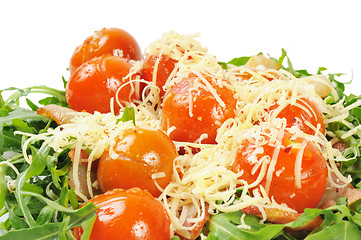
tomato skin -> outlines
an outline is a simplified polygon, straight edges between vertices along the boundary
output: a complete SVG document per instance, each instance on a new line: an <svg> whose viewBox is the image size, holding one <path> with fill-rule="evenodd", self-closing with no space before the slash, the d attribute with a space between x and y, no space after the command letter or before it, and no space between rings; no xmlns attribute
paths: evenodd
<svg viewBox="0 0 361 240"><path fill-rule="evenodd" d="M139 240L143 239L152 240L170 240L170 222L169 217L163 206L149 192L136 188L126 190L116 189L97 196L91 200L98 207L97 216L89 240L99 240L103 239L110 240ZM80 240L83 232L81 227L77 227L73 229L73 233L76 239Z"/></svg>
<svg viewBox="0 0 361 240"><path fill-rule="evenodd" d="M169 184L173 170L173 161L178 155L175 147L172 141L166 134L159 130L142 129L137 127L134 129L129 129L124 133L124 137L118 140L114 149L117 157L114 159L110 157L109 152L105 152L99 160L97 172L97 177L100 188L103 192L116 188L128 189L133 187L137 187L148 190L155 197L159 196L161 192L156 186L153 179L151 177L153 173L164 172L166 177L157 178L157 182L163 189Z"/></svg>
<svg viewBox="0 0 361 240"><path fill-rule="evenodd" d="M153 78L154 69L157 61L159 60L155 82L155 84L160 90L160 94L159 92L160 98L164 96L165 92L163 88L168 78L172 72L175 67L177 60L175 60L165 55L162 55L159 57L155 55L148 55L145 60L141 71L141 78L147 81L152 83L154 79Z"/></svg>
<svg viewBox="0 0 361 240"><path fill-rule="evenodd" d="M301 98L296 100L296 105L289 104L280 111L275 117L280 118L285 118L287 122L287 127L295 126L304 132L308 134L315 134L315 131L304 123L307 121L317 129L317 125L320 125L320 132L325 135L325 129L324 116L315 104L310 100L306 98ZM277 108L279 106L277 103L271 107L270 110Z"/></svg>
<svg viewBox="0 0 361 240"><path fill-rule="evenodd" d="M313 143L299 137L293 140L291 134L285 131L282 140L282 144L285 148L281 148L275 166L270 185L268 194L269 198L273 196L278 203L286 203L290 208L294 209L298 212L302 213L305 208L313 208L317 206L321 199L326 188L328 173L327 165L322 154ZM243 174L240 178L245 180L249 183L253 183L257 178L260 172L260 168L253 174L251 173L255 163L251 164L255 156L255 152L258 148L255 143L245 139L240 146L237 153L235 162L232 166L232 170L237 173L243 170ZM307 141L303 153L301 175L301 188L297 188L295 182L295 165L296 157L299 151L296 147L291 147L291 144L302 144L303 141ZM266 136L267 142L263 147L264 153L256 153L257 161L267 155L271 158L275 150L275 145L268 144L269 138ZM260 183L266 189L266 175ZM266 166L268 171L270 165Z"/></svg>
<svg viewBox="0 0 361 240"><path fill-rule="evenodd" d="M211 92L200 87L197 91L193 90L189 92L194 85L194 81L201 81L197 78L190 77L192 78L186 78L176 84L167 91L163 101L161 119L162 128L166 131L172 127L176 128L169 134L172 139L176 141L193 142L197 140L204 133L208 134L208 137L201 142L203 143L212 144L216 143L215 139L217 134L217 130L224 121L235 116L234 110L236 105L236 99L233 98L233 92L225 87L220 87L214 84L213 87L216 91L226 106L222 107L212 94ZM190 101L192 101L192 116L190 116Z"/></svg>
<svg viewBox="0 0 361 240"><path fill-rule="evenodd" d="M98 57L105 54L113 54L115 50L121 50L123 53L123 57L127 59L138 60L142 60L142 53L138 44L136 40L127 32L121 29L117 28L103 28L87 38L85 40L81 45L76 48L72 56L70 61L69 70L71 74L79 67L85 62L90 60L95 57Z"/></svg>
<svg viewBox="0 0 361 240"><path fill-rule="evenodd" d="M100 57L95 58L85 63L72 74L66 87L66 98L70 108L78 111L82 111L84 110L90 113L94 113L96 111L103 113L110 112L110 102L111 98L114 98L114 109L116 113L119 111L120 107L115 101L117 89L128 81L122 78L128 75L131 65L128 60L120 57L108 55L104 55ZM132 101L139 98L139 92L131 92L132 88L128 83L119 91L118 98L121 101Z"/></svg>

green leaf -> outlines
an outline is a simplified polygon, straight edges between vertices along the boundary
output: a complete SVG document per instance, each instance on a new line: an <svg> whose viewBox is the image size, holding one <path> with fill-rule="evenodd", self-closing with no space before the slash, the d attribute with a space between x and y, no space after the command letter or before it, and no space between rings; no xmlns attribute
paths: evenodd
<svg viewBox="0 0 361 240"><path fill-rule="evenodd" d="M170 240L179 240L181 239L177 236L173 236Z"/></svg>
<svg viewBox="0 0 361 240"><path fill-rule="evenodd" d="M238 227L241 217L244 214L241 212L233 212L231 213L224 213L218 214L214 216L209 220L208 227L210 234L207 238L207 240L212 239L218 239L239 240L248 239L267 240L271 239L281 233L285 225L271 224L260 224L258 218L251 215L247 215L243 218L246 224L252 228L250 229L246 229Z"/></svg>
<svg viewBox="0 0 361 240"><path fill-rule="evenodd" d="M68 199L73 209L78 209L79 207L79 201L78 203L77 197L74 190L72 189L71 188L68 192Z"/></svg>
<svg viewBox="0 0 361 240"><path fill-rule="evenodd" d="M12 124L18 131L30 133L36 133L36 130L35 129L30 127L24 120L17 118L16 118L12 120Z"/></svg>
<svg viewBox="0 0 361 240"><path fill-rule="evenodd" d="M14 229L19 229L28 228L28 224L24 221L25 220L21 218L16 215L13 208L9 210L9 220L11 224Z"/></svg>
<svg viewBox="0 0 361 240"><path fill-rule="evenodd" d="M49 206L45 206L40 212L37 218L36 222L38 225L42 225L50 223L52 219L55 212L55 209Z"/></svg>
<svg viewBox="0 0 361 240"><path fill-rule="evenodd" d="M12 240L16 239L27 240L35 240L33 239L42 240L54 240L58 234L58 231L60 227L61 223L57 222L56 223L52 223L41 226L39 226L31 228L26 228L13 231L10 231L4 235L0 236L0 240Z"/></svg>
<svg viewBox="0 0 361 240"><path fill-rule="evenodd" d="M67 235L67 228L70 222L70 217L68 216L64 218L59 228L58 239L59 240L67 240L66 233Z"/></svg>
<svg viewBox="0 0 361 240"><path fill-rule="evenodd" d="M122 117L119 119L118 119L117 123L122 122L132 121L135 126L135 112L134 108L130 107L128 107L126 106L123 113Z"/></svg>
<svg viewBox="0 0 361 240"><path fill-rule="evenodd" d="M5 176L7 172L8 166L4 164L0 164L0 210L3 209L3 208L5 204L5 200L8 193L7 184L6 179L5 181Z"/></svg>
<svg viewBox="0 0 361 240"><path fill-rule="evenodd" d="M26 101L28 105L31 109L31 110L36 111L38 108L38 106L33 103L30 99L26 98Z"/></svg>
<svg viewBox="0 0 361 240"><path fill-rule="evenodd" d="M0 236L0 240L11 240L15 239L28 240L35 240L33 239L42 240L51 240L55 239L59 236L59 232L64 233L62 232L67 231L77 226L81 226L85 222L84 226L88 232L88 227L92 226L92 221L95 221L97 209L93 203L88 203L83 208L76 210L67 210L68 212L64 219L66 220L61 223L59 222L46 224L41 226L36 226L29 228L24 228L17 230L10 231L4 235Z"/></svg>
<svg viewBox="0 0 361 240"><path fill-rule="evenodd" d="M29 183L27 182L25 182L22 188L23 191L33 192L38 194L42 194L44 192L43 188L40 187Z"/></svg>
<svg viewBox="0 0 361 240"><path fill-rule="evenodd" d="M361 233L357 226L351 222L349 221L339 221L334 224L324 228L322 231L316 233L311 235L304 240L318 240L322 239L333 240L344 240L357 239L361 239Z"/></svg>
<svg viewBox="0 0 361 240"><path fill-rule="evenodd" d="M92 217L87 220L82 222L81 226L83 230L83 234L82 235L81 240L88 240L90 237L92 230L94 224L97 216L98 215L94 214L93 217Z"/></svg>
<svg viewBox="0 0 361 240"><path fill-rule="evenodd" d="M305 225L309 222L311 221L319 215L323 213L323 210L321 209L314 209L306 208L304 211L304 213L294 221L288 224L287 225L293 228L300 227Z"/></svg>
<svg viewBox="0 0 361 240"><path fill-rule="evenodd" d="M64 88L65 90L68 82L68 80L67 82L64 76L62 76L62 79Z"/></svg>
<svg viewBox="0 0 361 240"><path fill-rule="evenodd" d="M228 62L227 64L231 64L237 66L242 66L246 64L250 58L249 56L245 56L241 57L235 58Z"/></svg>
<svg viewBox="0 0 361 240"><path fill-rule="evenodd" d="M9 115L8 115L4 117L0 117L0 124L3 123L8 124L6 125L11 125L13 120L14 119L19 118L17 119L28 120L36 120L47 121L47 118L41 115L39 115L34 112L33 111L21 108L16 108L15 110L10 112Z"/></svg>
<svg viewBox="0 0 361 240"><path fill-rule="evenodd" d="M32 162L28 170L27 169L26 180L27 180L31 178L33 176L41 174L45 168L47 164L47 155L49 154L50 148L49 146L44 145L38 150L35 149L35 148L31 146L32 156Z"/></svg>
<svg viewBox="0 0 361 240"><path fill-rule="evenodd" d="M29 227L33 227L37 225L28 207L27 206L23 196L21 192L21 189L25 182L26 175L27 171L25 171L18 175L15 192L15 195L16 199L21 210L23 214L25 220Z"/></svg>

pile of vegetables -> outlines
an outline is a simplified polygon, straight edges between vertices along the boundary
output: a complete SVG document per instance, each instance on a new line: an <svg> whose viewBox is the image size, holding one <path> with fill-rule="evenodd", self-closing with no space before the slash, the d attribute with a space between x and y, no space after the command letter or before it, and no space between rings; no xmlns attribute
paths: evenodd
<svg viewBox="0 0 361 240"><path fill-rule="evenodd" d="M130 35L121 31L122 46L117 46L122 52L113 51L115 47L94 49L88 52L94 38L87 39L89 47L78 47L74 53L69 69L72 75L68 83L63 77L64 89L59 90L43 86L36 86L22 89L12 88L0 90L0 240L13 239L96 239L97 234L105 238L126 232L130 219L138 216L136 210L118 223L120 227L112 228L105 225L100 228L97 222L97 214L107 214L101 209L114 199L120 198L126 203L129 197L144 202L147 198L152 206L144 208L155 210L146 217L149 222L156 222L150 231L154 240L171 238L170 220L157 199L160 193L156 190L148 192L134 187L132 182L121 187L133 190L110 190L105 180L99 184L105 194L98 196L93 200L84 202L69 184L70 170L74 160L71 156L72 148L68 147L59 152L48 145L40 138L29 143L24 150L24 144L30 136L42 134L61 125L54 116L37 113L38 109L53 104L79 111L108 113L121 111L120 115L116 116L118 124L129 123L136 125L133 108L121 108L119 104L109 104L116 93L121 103L128 101L138 101L143 97L135 92L131 95L123 93L133 92L129 84L119 91L122 81L116 82L110 87L96 81L101 77L124 79L132 67L132 60L137 61L143 58L139 48ZM346 197L337 198L337 205L324 209L306 208L303 214L294 221L285 224L263 223L259 217L242 212L220 213L209 216L197 239L300 239L361 239L361 200L355 201L349 206ZM352 177L352 186L361 190L361 129L343 140L341 136L350 130L350 126L359 126L361 122L361 107L357 106L349 110L348 123L334 122L327 125L327 130L335 134L343 145L342 153L347 160L339 163L338 168L343 175ZM323 98L329 105L340 104L346 107L356 103L361 97L344 93L345 84L336 79L342 74L327 74L337 92L338 98L329 94ZM305 70L295 70L283 49L281 57L274 59L281 67L299 78L312 75ZM322 223L311 232L296 230L318 216L322 219ZM251 57L240 57L227 62L219 62L225 70L229 64L241 66L247 63ZM158 76L159 84L165 81L176 63L165 59L163 65L167 72L165 77ZM153 78L154 62L149 56L144 62L151 65L148 69L144 67L144 78ZM93 68L102 70L91 74L91 81L84 81L87 71ZM46 96L35 104L31 99L39 94L45 94ZM126 170L122 174L131 179L133 173ZM238 228L242 220L249 228ZM321 67L316 74L324 73L328 69ZM174 146L170 143L169 152L173 151ZM171 240L181 239L176 234ZM161 97L165 94L160 87ZM174 151L173 159L179 154ZM106 176L111 170L104 170ZM110 232L108 237L102 231ZM112 179L109 185L116 184ZM124 240L130 237L125 233ZM112 69L119 69L118 73Z"/></svg>

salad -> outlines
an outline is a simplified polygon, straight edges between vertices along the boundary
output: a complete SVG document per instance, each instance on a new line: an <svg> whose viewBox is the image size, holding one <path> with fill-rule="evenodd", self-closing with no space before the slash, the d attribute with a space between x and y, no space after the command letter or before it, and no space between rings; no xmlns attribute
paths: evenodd
<svg viewBox="0 0 361 240"><path fill-rule="evenodd" d="M360 146L361 96L344 94L345 84L337 80L342 74L329 73L323 66L314 74L294 68L284 49L278 59L262 53L235 58L227 62L221 62L196 40L198 35L182 35L172 31L164 34L143 52L134 38L126 31L116 28L104 28L96 32L75 49L69 65L70 79L63 78L64 89L55 89L45 86L2 89L0 96L0 239L191 239L309 239L361 239L361 163ZM47 95L38 102L32 101L32 96Z"/></svg>

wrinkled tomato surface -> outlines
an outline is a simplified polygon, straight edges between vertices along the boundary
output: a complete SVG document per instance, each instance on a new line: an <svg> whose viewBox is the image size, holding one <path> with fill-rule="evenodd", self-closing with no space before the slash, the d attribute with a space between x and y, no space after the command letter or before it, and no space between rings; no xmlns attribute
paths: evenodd
<svg viewBox="0 0 361 240"><path fill-rule="evenodd" d="M171 235L170 230L170 221L167 213L161 203L152 196L149 192L136 188L126 190L116 189L97 196L91 200L99 209L97 211L97 215L89 240L141 240L145 239L150 240L169 240ZM73 232L76 239L80 240L83 233L82 227L74 227Z"/></svg>
<svg viewBox="0 0 361 240"><path fill-rule="evenodd" d="M123 137L118 140L114 148L115 158L111 157L109 152L105 152L99 160L97 172L97 176L100 188L104 192L116 188L121 188L126 189L136 187L148 190L154 196L159 196L161 192L156 185L155 181L161 188L165 188L169 184L173 170L173 161L178 155L177 151L172 141L166 134L159 130L144 129L137 127L135 128L126 130ZM162 177L153 179L151 175L161 173Z"/></svg>

